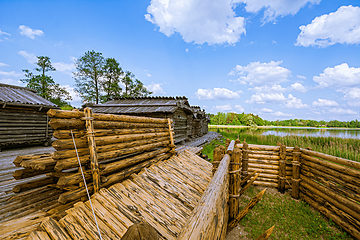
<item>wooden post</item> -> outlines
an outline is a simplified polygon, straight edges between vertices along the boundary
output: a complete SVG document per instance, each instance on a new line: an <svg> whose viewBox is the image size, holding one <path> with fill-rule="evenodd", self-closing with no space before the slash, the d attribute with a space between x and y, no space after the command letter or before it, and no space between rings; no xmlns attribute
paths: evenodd
<svg viewBox="0 0 360 240"><path fill-rule="evenodd" d="M242 159L242 167L241 178L243 179L247 177L248 173L248 156L249 154L248 145L245 140L246 139L244 139L242 151L243 152ZM246 181L242 186L243 188L246 185Z"/></svg>
<svg viewBox="0 0 360 240"><path fill-rule="evenodd" d="M300 183L301 179L300 178L300 154L301 156L300 148L297 146L295 146L293 152L292 171L292 192L291 194L293 198L298 199L299 199Z"/></svg>
<svg viewBox="0 0 360 240"><path fill-rule="evenodd" d="M284 193L285 191L286 172L286 147L283 143L280 147L280 152L279 169L279 189L278 189L280 193Z"/></svg>
<svg viewBox="0 0 360 240"><path fill-rule="evenodd" d="M235 141L235 146L241 142L239 141L241 140L237 139Z"/></svg>
<svg viewBox="0 0 360 240"><path fill-rule="evenodd" d="M226 139L225 147L227 150L231 141L229 140L231 139Z"/></svg>
<svg viewBox="0 0 360 240"><path fill-rule="evenodd" d="M94 128L93 123L92 110L89 108L85 108L84 111L85 116L84 120L86 120L87 137L88 141L89 148L90 154L90 163L92 172L94 188L94 193L98 192L100 188L100 177L98 164L98 160L95 141Z"/></svg>
<svg viewBox="0 0 360 240"><path fill-rule="evenodd" d="M231 156L230 169L229 173L230 173L229 195L229 221L231 221L238 215L239 211L239 198L232 197L235 195L238 195L240 190L240 184L239 186L240 178L240 166L241 150L237 148L235 148L232 152Z"/></svg>
<svg viewBox="0 0 360 240"><path fill-rule="evenodd" d="M173 136L171 125L171 120L172 119L168 118L168 124L170 136L170 140L172 145L174 145L174 141Z"/></svg>
<svg viewBox="0 0 360 240"><path fill-rule="evenodd" d="M221 160L221 151L219 147L218 147L214 149L213 154L213 163L212 161L213 167L213 174L215 173L218 166Z"/></svg>

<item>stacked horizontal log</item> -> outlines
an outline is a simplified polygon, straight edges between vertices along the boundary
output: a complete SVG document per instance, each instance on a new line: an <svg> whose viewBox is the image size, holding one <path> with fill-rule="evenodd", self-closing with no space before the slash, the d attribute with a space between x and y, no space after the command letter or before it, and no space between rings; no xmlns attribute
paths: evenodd
<svg viewBox="0 0 360 240"><path fill-rule="evenodd" d="M300 198L307 202L316 209L339 225L356 239L360 239L360 163L353 161L305 149L301 149Z"/></svg>
<svg viewBox="0 0 360 240"><path fill-rule="evenodd" d="M236 144L236 148L242 149L244 155L243 160L243 164L242 168L247 167L246 171L242 171L242 178L245 178L247 174L257 171L260 173L259 176L253 184L261 186L278 188L279 186L280 155L280 146L257 145L244 143ZM292 164L291 164L293 147L286 147L285 160L286 164L285 169L285 190L290 188L289 180L290 182L292 175ZM248 148L243 150L243 147Z"/></svg>
<svg viewBox="0 0 360 240"><path fill-rule="evenodd" d="M138 172L143 168L157 161L165 159L175 153L174 146L171 142L169 123L169 119L162 119L104 114L92 114L94 131L90 133L94 135L94 141L93 146L96 150L101 186L108 186L122 180L131 174ZM79 160L83 168L83 173L91 192L93 188L92 184L93 174L90 168L90 148L88 142L88 135L85 124L87 119L82 111L65 111L52 109L48 111L48 116L52 118L48 124L55 130L54 135L57 139L52 146L56 149L55 153L16 157L14 164L25 169L15 171L14 178L19 179L40 175L44 175L39 179L25 184L16 185L13 189L14 192L20 192L46 186L62 190L63 192L58 198L60 203L64 204L86 196L82 174L79 170Z"/></svg>

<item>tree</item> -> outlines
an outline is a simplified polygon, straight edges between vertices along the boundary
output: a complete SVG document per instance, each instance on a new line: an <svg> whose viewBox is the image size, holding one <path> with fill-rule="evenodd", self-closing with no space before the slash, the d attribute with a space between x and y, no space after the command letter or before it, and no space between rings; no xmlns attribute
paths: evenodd
<svg viewBox="0 0 360 240"><path fill-rule="evenodd" d="M121 81L125 86L125 91L122 93L122 97L141 97L150 95L153 92L148 91L141 81L137 79L135 79L135 75L129 71L126 71L124 76Z"/></svg>
<svg viewBox="0 0 360 240"><path fill-rule="evenodd" d="M102 87L105 93L105 95L101 97L102 102L105 102L110 100L121 96L122 89L119 84L122 77L123 77L124 73L119 65L119 64L116 59L112 58L106 58L106 63L103 68L103 78Z"/></svg>
<svg viewBox="0 0 360 240"><path fill-rule="evenodd" d="M74 74L76 85L76 90L80 95L84 102L95 102L97 105L101 96L102 80L103 75L104 71L105 60L101 53L95 52L93 49L92 51L88 51L80 58L75 63L77 71Z"/></svg>
<svg viewBox="0 0 360 240"><path fill-rule="evenodd" d="M27 83L27 87L31 88L36 90L38 95L42 97L47 100L48 100L61 107L61 106L68 105L67 100L72 100L70 93L66 89L61 87L60 85L55 83L51 76L47 76L46 73L50 71L57 71L52 65L49 57L45 56L37 56L38 61L36 63L37 67L34 69L41 74L35 75L27 69L23 69L23 72L25 72L25 79L21 79L22 82Z"/></svg>

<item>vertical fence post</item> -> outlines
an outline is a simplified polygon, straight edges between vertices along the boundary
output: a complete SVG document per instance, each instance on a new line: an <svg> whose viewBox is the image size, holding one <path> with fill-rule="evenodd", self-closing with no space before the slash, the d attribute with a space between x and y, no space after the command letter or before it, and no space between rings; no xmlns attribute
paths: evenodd
<svg viewBox="0 0 360 240"><path fill-rule="evenodd" d="M299 194L300 190L299 190L301 178L300 180L300 154L301 156L300 148L297 146L295 146L293 152L292 171L292 192L291 194L293 198L298 199L299 199Z"/></svg>
<svg viewBox="0 0 360 240"><path fill-rule="evenodd" d="M221 159L221 151L219 147L218 147L214 149L213 152L213 160L212 165L213 163L213 170L212 168L213 175L216 171L218 166Z"/></svg>
<svg viewBox="0 0 360 240"><path fill-rule="evenodd" d="M286 146L283 144L281 144L280 147L280 152L279 169L279 182L278 189L280 193L284 193L285 191L286 172Z"/></svg>
<svg viewBox="0 0 360 240"><path fill-rule="evenodd" d="M243 179L247 177L248 175L248 157L249 155L248 144L244 139L242 151L243 152L242 157L242 167L241 178ZM246 185L247 183L245 182L242 187Z"/></svg>
<svg viewBox="0 0 360 240"><path fill-rule="evenodd" d="M227 150L231 141L229 140L231 139L226 139L225 147Z"/></svg>
<svg viewBox="0 0 360 240"><path fill-rule="evenodd" d="M240 166L241 150L235 147L233 151L231 156L230 169L229 173L230 173L229 195L229 221L231 221L236 218L239 212L239 198L235 196L240 194L240 189Z"/></svg>
<svg viewBox="0 0 360 240"><path fill-rule="evenodd" d="M90 163L92 172L94 188L94 193L98 193L100 186L100 176L99 171L97 154L95 140L94 130L93 123L92 111L89 107L84 109L86 123L87 133L87 138L89 147L90 155Z"/></svg>

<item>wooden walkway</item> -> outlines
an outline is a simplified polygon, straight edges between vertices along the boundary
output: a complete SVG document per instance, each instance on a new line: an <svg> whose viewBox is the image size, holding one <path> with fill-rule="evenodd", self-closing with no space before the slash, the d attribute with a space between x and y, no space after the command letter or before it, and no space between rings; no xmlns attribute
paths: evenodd
<svg viewBox="0 0 360 240"><path fill-rule="evenodd" d="M121 239L129 227L135 223L143 221L148 223L156 229L162 239L175 239L178 235L206 188L212 177L212 165L193 153L187 150L163 162L159 162L124 181L112 186L107 189L103 188L100 192L92 196L91 200L103 240ZM21 220L18 219L0 224L0 239L99 239L98 233L91 210L90 201L76 203L73 208L66 210L67 214L58 221L48 217L42 212L38 212ZM38 230L29 232L39 226Z"/></svg>

